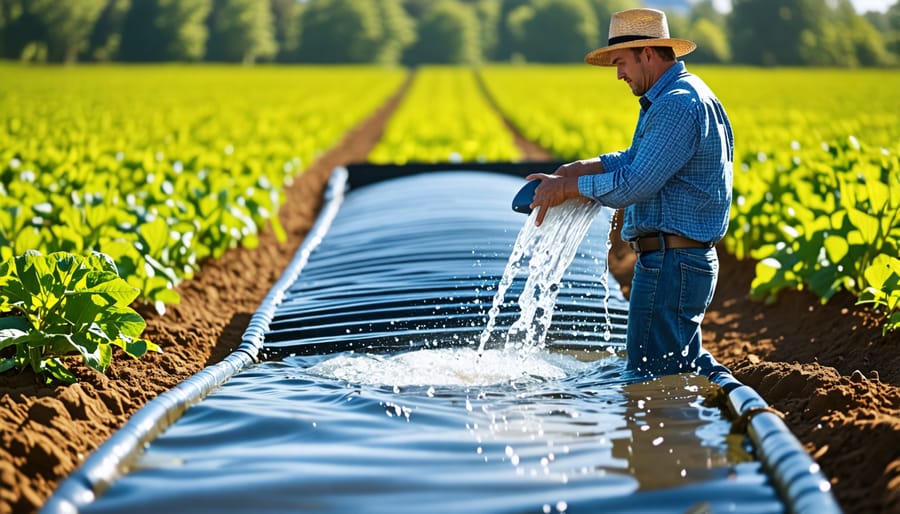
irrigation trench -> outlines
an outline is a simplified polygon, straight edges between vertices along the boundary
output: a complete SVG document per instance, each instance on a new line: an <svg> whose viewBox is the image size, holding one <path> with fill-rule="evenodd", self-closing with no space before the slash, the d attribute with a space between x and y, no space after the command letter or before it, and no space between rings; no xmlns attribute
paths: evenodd
<svg viewBox="0 0 900 514"><path fill-rule="evenodd" d="M315 225L301 245L290 264L252 317L238 348L219 363L209 366L171 390L154 399L132 417L129 422L91 455L78 470L63 481L41 512L75 512L95 501L97 497L120 477L139 456L143 448L179 419L185 411L240 372L258 361L264 352L279 353L278 330L272 327L279 309L289 303L292 287L304 271L311 257L329 231L344 202L347 191L410 174L449 170L454 167L422 165L398 169L384 168L380 170L370 168L354 172L342 167L335 167L323 196L324 204ZM841 512L829 490L828 482L814 462L778 416L757 393L726 373L712 378L728 396L728 407L737 427L744 429L751 440L757 456L775 484L788 510L794 512ZM463 168L476 171L509 173L523 177L533 166L510 166L495 163ZM624 330L624 310L628 306L622 303L614 310L620 338ZM324 351L328 344L325 336L321 346L311 345L309 351ZM393 101L395 106L402 96L402 91Z"/></svg>

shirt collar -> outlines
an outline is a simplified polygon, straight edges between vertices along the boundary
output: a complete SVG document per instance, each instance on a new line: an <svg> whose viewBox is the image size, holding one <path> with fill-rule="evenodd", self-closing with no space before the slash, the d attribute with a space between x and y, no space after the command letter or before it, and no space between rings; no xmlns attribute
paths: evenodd
<svg viewBox="0 0 900 514"><path fill-rule="evenodd" d="M686 71L685 63L681 61L676 61L656 82L644 95L639 98L639 102L643 110L648 110L653 101L666 91L679 75Z"/></svg>

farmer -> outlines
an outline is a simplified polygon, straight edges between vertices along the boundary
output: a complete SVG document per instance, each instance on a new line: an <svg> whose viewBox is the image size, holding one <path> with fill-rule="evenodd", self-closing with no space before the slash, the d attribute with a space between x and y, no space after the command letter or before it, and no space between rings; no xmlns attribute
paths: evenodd
<svg viewBox="0 0 900 514"><path fill-rule="evenodd" d="M707 375L726 370L701 346L701 322L713 296L718 274L718 258L714 245L726 234L732 195L733 133L725 110L710 88L676 59L696 49L694 42L670 38L665 14L659 10L640 8L615 13L611 18L608 45L586 54L587 64L616 67L618 79L622 79L639 99L640 112L630 148L562 165L552 175L536 173L526 178L540 180L531 208L540 208L535 221L540 226L548 209L570 198L590 199L614 208L625 208L621 235L637 254L631 291L627 336L627 369L641 375L661 375L692 371Z"/></svg>

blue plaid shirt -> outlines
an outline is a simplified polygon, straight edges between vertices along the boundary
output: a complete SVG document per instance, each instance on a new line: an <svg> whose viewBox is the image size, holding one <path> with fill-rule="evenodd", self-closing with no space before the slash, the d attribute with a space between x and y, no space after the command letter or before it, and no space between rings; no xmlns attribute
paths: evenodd
<svg viewBox="0 0 900 514"><path fill-rule="evenodd" d="M733 153L734 140L731 125L723 107L708 86L698 77L687 72L684 62L675 62L640 99L641 109L631 146L623 151L600 155L605 171L600 174L580 176L578 184L580 193L610 207L625 208L622 236L626 241L655 232L672 233L703 242L717 242L726 234L732 195Z"/></svg>

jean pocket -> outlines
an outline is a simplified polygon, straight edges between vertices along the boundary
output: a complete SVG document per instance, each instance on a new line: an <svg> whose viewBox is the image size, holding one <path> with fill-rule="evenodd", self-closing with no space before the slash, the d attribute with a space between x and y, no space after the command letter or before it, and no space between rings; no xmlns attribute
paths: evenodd
<svg viewBox="0 0 900 514"><path fill-rule="evenodd" d="M717 267L704 267L696 266L688 262L680 262L681 284L679 302L679 318L684 321L690 323L692 327L683 327L687 330L692 330L698 326L702 320L706 310L712 299L717 279Z"/></svg>
<svg viewBox="0 0 900 514"><path fill-rule="evenodd" d="M699 272L708 271L717 274L719 265L716 250L713 248L708 249L694 248L680 248L674 250L678 257L679 263L694 268Z"/></svg>
<svg viewBox="0 0 900 514"><path fill-rule="evenodd" d="M645 271L652 271L657 272L662 268L664 252L658 251L654 251L652 252L642 252L638 254L636 261L636 267Z"/></svg>

